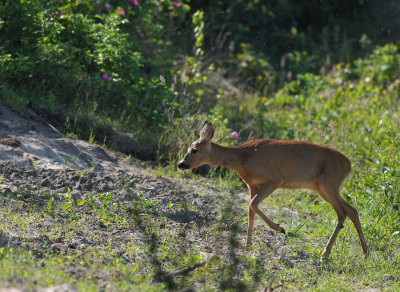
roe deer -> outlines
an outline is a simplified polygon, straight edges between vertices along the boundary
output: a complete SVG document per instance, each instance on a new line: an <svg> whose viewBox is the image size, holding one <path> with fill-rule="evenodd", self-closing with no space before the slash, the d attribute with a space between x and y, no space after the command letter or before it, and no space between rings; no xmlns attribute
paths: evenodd
<svg viewBox="0 0 400 292"><path fill-rule="evenodd" d="M338 222L321 256L322 259L329 256L334 242L347 216L351 219L358 233L364 254L366 260L368 253L368 248L364 237L357 210L347 202L340 194L341 184L351 171L350 161L342 154L336 150L327 147L305 142L267 139L252 140L235 147L226 147L211 143L214 133L213 124L205 120L200 132L200 138L192 143L183 159L179 162L178 167L183 170L197 167L203 164L226 167L235 170L248 186L251 198L248 210L248 226L246 244L250 246L254 219L256 213L275 231L285 233L284 229L279 225L271 221L259 208L259 204L275 190L279 188L288 189L299 189L303 188L313 190L319 193L324 200L331 204L337 215Z"/></svg>

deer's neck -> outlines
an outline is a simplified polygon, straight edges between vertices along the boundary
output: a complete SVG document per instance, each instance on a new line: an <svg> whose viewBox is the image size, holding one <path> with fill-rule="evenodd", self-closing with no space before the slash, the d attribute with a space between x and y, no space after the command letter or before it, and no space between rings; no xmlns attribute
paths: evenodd
<svg viewBox="0 0 400 292"><path fill-rule="evenodd" d="M209 162L208 164L212 166L220 166L230 168L235 170L238 171L242 168L242 161L239 149L235 147L225 147L217 144L211 143L210 157Z"/></svg>

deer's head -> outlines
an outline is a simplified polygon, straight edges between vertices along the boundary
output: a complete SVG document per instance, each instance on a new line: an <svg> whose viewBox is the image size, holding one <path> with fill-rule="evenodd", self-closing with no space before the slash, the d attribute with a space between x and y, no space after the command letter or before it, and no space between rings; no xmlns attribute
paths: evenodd
<svg viewBox="0 0 400 292"><path fill-rule="evenodd" d="M188 149L186 154L183 158L178 164L178 167L183 170L187 169L191 169L207 163L211 147L211 140L214 134L214 128L211 122L205 121L200 131L200 136L198 140L194 141Z"/></svg>

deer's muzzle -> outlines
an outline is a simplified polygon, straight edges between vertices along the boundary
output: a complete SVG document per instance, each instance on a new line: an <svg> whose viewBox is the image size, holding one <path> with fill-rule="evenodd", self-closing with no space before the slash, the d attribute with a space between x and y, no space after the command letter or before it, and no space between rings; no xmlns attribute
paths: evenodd
<svg viewBox="0 0 400 292"><path fill-rule="evenodd" d="M188 169L189 169L189 165L186 165L183 161L179 162L178 167L178 168L183 170Z"/></svg>

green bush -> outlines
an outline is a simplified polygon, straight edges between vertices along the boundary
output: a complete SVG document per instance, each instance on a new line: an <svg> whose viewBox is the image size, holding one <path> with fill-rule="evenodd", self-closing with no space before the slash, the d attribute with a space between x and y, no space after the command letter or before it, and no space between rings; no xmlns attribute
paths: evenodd
<svg viewBox="0 0 400 292"><path fill-rule="evenodd" d="M43 4L39 1L8 1L0 10L2 36L1 40L3 44L0 53L0 78L8 87L17 88L21 86L32 88L46 100L48 93L52 93L59 103L67 106L75 103L87 106L89 101L97 111L125 124L140 123L146 127L156 127L165 121L165 107L170 106L174 95L157 76L146 71L145 58L140 50L138 37L125 31L130 18L136 15L129 6L121 13L122 8L109 8L106 14L102 6L93 4L83 4L79 1L62 7L57 7L58 1L51 1Z"/></svg>

